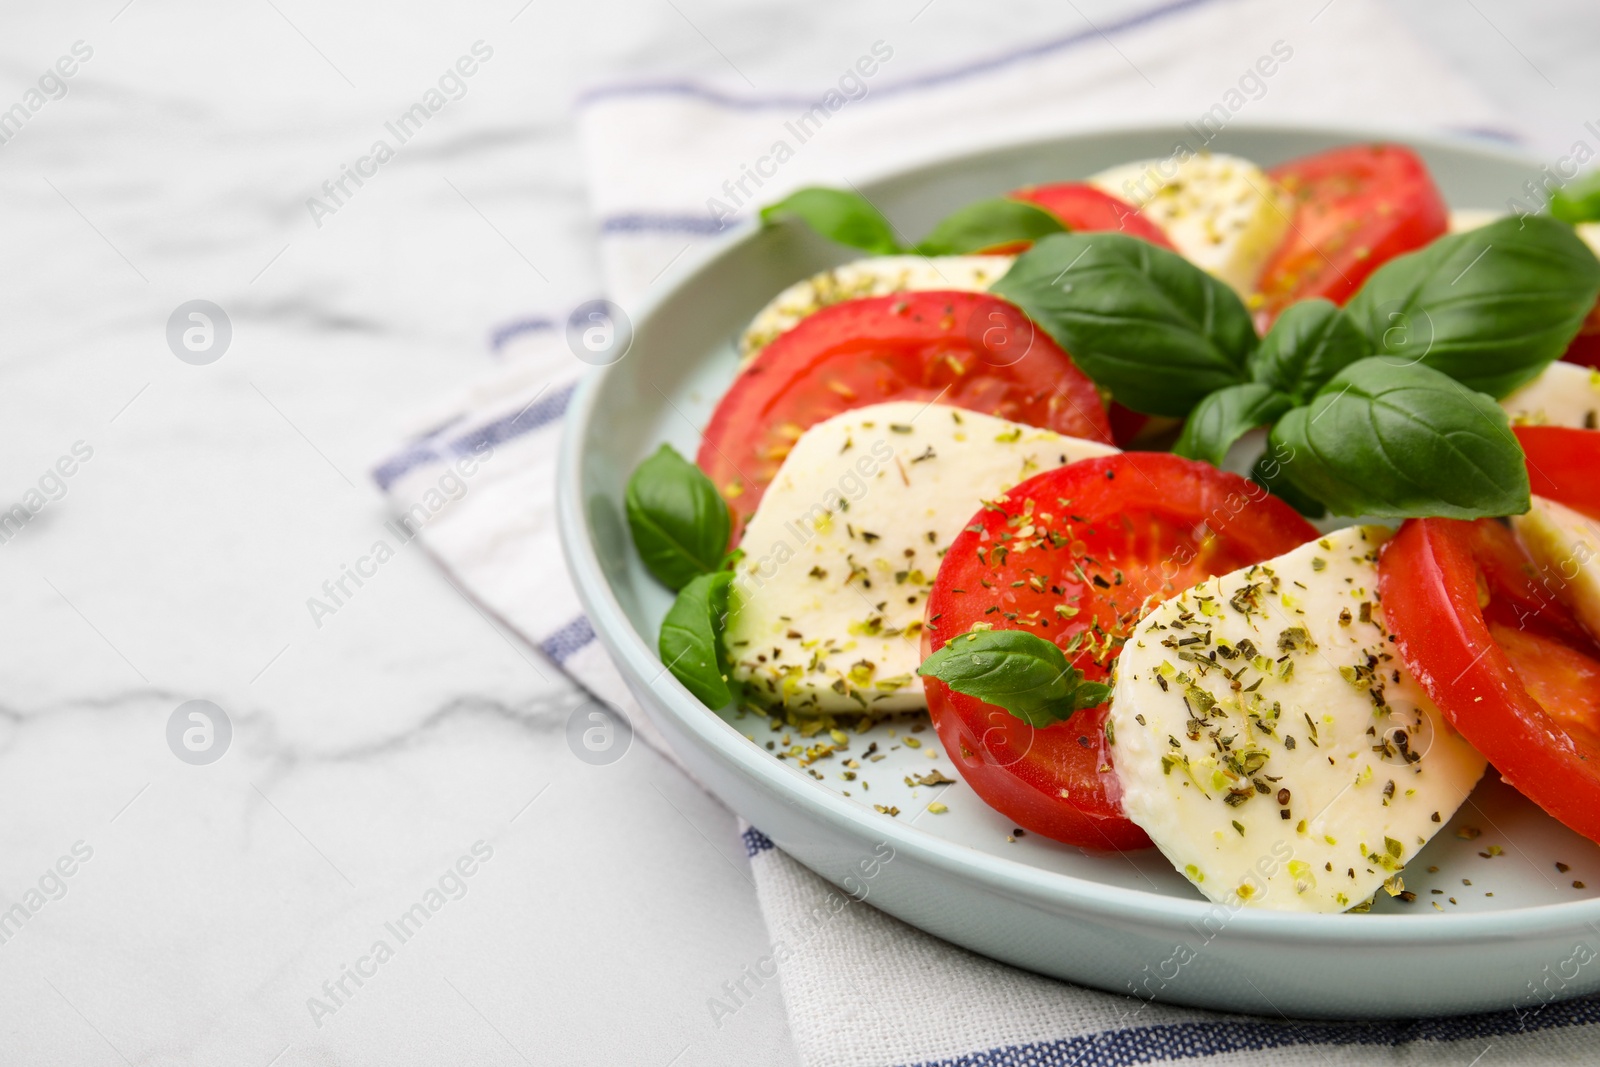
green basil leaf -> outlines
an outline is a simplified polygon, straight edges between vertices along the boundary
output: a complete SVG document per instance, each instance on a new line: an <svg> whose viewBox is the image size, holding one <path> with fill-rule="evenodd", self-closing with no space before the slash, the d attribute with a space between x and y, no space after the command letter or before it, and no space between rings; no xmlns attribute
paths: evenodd
<svg viewBox="0 0 1600 1067"><path fill-rule="evenodd" d="M1067 229L1056 216L1035 205L1006 198L996 198L967 205L943 219L915 248L915 252L928 256L970 254L1021 241L1034 241L1049 234L1063 232Z"/></svg>
<svg viewBox="0 0 1600 1067"><path fill-rule="evenodd" d="M1570 224L1600 220L1600 171L1592 171L1587 175L1556 191L1549 202L1549 210L1554 217Z"/></svg>
<svg viewBox="0 0 1600 1067"><path fill-rule="evenodd" d="M760 215L763 224L772 224L788 218L797 218L818 234L835 242L876 254L894 254L904 251L888 221L869 201L855 192L821 187L806 187L795 192L783 200L762 209Z"/></svg>
<svg viewBox="0 0 1600 1067"><path fill-rule="evenodd" d="M1398 518L1439 516L1466 519L1524 513L1530 505L1530 487L1523 454L1509 427L1507 415L1492 399L1425 365L1396 365L1382 356L1355 362L1328 383L1309 406L1296 409L1278 421L1269 439L1275 455L1282 458L1283 473L1294 485L1338 515Z"/></svg>
<svg viewBox="0 0 1600 1067"><path fill-rule="evenodd" d="M731 571L718 571L696 577L684 587L668 611L661 628L658 646L663 665L698 699L713 710L723 708L732 700L733 692L726 678L727 668L722 643L733 575Z"/></svg>
<svg viewBox="0 0 1600 1067"><path fill-rule="evenodd" d="M1307 495L1290 481L1284 471L1282 462L1270 448L1258 457L1252 467L1250 479L1284 501L1288 505L1309 519L1320 519L1327 515L1327 509L1323 504ZM1284 455L1289 458L1293 455L1292 450L1284 449Z"/></svg>
<svg viewBox="0 0 1600 1067"><path fill-rule="evenodd" d="M1350 319L1330 300L1315 298L1293 304L1280 315L1249 360L1249 373L1256 382L1267 383L1299 404L1306 404L1327 381L1350 364L1373 354L1372 347Z"/></svg>
<svg viewBox="0 0 1600 1067"><path fill-rule="evenodd" d="M695 465L682 457L668 445L664 445L635 470L626 487L625 510L636 548L649 572L673 590L684 588L696 576L717 570L727 549L731 523L728 508L710 479Z"/></svg>
<svg viewBox="0 0 1600 1067"><path fill-rule="evenodd" d="M1110 697L1109 685L1084 681L1082 671L1070 666L1058 646L1029 632L1014 630L987 630L957 635L923 662L918 674L937 678L954 690L997 706L1035 727L1046 727L1067 719L1076 711L1097 706Z"/></svg>
<svg viewBox="0 0 1600 1067"><path fill-rule="evenodd" d="M1270 385L1260 382L1250 382L1221 389L1204 398L1188 418L1172 450L1179 455L1220 466L1234 442L1250 430L1272 423L1296 405L1292 399Z"/></svg>
<svg viewBox="0 0 1600 1067"><path fill-rule="evenodd" d="M1505 218L1475 230L1442 237L1423 250L1393 259L1377 270L1349 303L1347 312L1372 345L1375 353L1423 363L1476 390L1501 398L1536 377L1549 363L1562 355L1600 294L1600 262L1570 226L1544 215Z"/></svg>
<svg viewBox="0 0 1600 1067"><path fill-rule="evenodd" d="M1258 343L1248 311L1231 288L1174 253L1123 233L1097 232L1050 235L1035 243L992 288L992 292L1017 305L1066 350L1081 369L1125 406L1147 414L1182 417L1213 391L1245 381L1245 362Z"/></svg>

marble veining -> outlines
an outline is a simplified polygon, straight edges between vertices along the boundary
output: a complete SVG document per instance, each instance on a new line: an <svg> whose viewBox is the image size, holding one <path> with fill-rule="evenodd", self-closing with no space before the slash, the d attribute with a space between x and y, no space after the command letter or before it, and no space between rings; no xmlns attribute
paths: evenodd
<svg viewBox="0 0 1600 1067"><path fill-rule="evenodd" d="M780 997L764 997L715 1026L705 999L769 947L732 817L641 742L613 766L586 766L565 748L565 719L581 698L557 671L461 598L421 551L405 547L320 627L304 603L380 534L388 513L368 474L442 394L496 366L497 329L561 316L602 289L572 103L586 85L664 75L777 93L834 78L846 42L891 26L905 72L1028 40L1030 26L1069 31L1084 14L1029 0L1003 25L970 0L898 1L872 11L838 0L797 8L722 3L555 5L520 0L334 8L290 0L217 6L190 0L73 0L9 12L0 52L0 110L38 88L49 97L0 148L0 441L0 510L37 492L48 501L0 542L0 988L7 1064L793 1063ZM1563 151L1597 85L1577 0L1533 10L1482 0L1482 23L1431 0L1406 12L1517 117L1537 149ZM307 205L478 40L494 51L467 86L329 214ZM204 367L176 360L165 335L172 309L194 298L216 302L233 325L228 352ZM167 739L174 709L199 698L223 708L233 729L227 754L206 766L181 761ZM433 892L443 904L402 942L386 925ZM79 42L92 51L56 95L39 81ZM48 474L80 441L94 453L58 484Z"/></svg>

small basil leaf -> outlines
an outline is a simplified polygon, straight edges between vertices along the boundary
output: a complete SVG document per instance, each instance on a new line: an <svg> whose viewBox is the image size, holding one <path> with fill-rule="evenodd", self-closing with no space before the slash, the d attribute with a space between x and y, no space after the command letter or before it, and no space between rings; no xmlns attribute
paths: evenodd
<svg viewBox="0 0 1600 1067"><path fill-rule="evenodd" d="M1593 171L1582 178L1556 191L1549 202L1549 210L1556 219L1572 224L1600 220L1600 171Z"/></svg>
<svg viewBox="0 0 1600 1067"><path fill-rule="evenodd" d="M1111 688L1103 683L1085 682L1081 671L1070 666L1061 650L1053 643L1023 630L988 630L957 635L923 662L918 674L937 678L952 689L999 707L1035 727L1047 727L1068 719L1074 712L1105 703Z"/></svg>
<svg viewBox="0 0 1600 1067"><path fill-rule="evenodd" d="M1475 230L1442 237L1423 250L1393 259L1375 271L1348 305L1347 313L1379 354L1427 364L1476 390L1501 398L1531 380L1565 351L1600 294L1600 262L1569 225L1543 215L1505 218Z"/></svg>
<svg viewBox="0 0 1600 1067"><path fill-rule="evenodd" d="M1067 229L1054 215L1035 205L1005 198L996 198L967 205L943 219L914 250L923 255L955 255L975 253L1020 241L1034 241L1049 234L1063 232Z"/></svg>
<svg viewBox="0 0 1600 1067"><path fill-rule="evenodd" d="M1258 343L1249 313L1232 289L1178 255L1123 233L1097 232L1050 235L1035 243L992 288L992 292L1017 305L1066 350L1081 369L1125 406L1147 414L1182 417L1213 391L1245 381L1245 362Z"/></svg>
<svg viewBox="0 0 1600 1067"><path fill-rule="evenodd" d="M772 224L792 217L798 219L818 234L835 242L876 254L894 254L904 251L888 221L869 201L855 192L821 187L807 187L797 191L783 200L762 209L760 215L763 224Z"/></svg>
<svg viewBox="0 0 1600 1067"><path fill-rule="evenodd" d="M1178 455L1220 466L1234 442L1252 429L1270 424L1295 406L1295 402L1269 384L1250 382L1221 389L1207 396L1189 416L1173 449Z"/></svg>
<svg viewBox="0 0 1600 1067"><path fill-rule="evenodd" d="M1284 501L1288 505L1309 519L1320 519L1327 515L1327 509L1322 503L1309 497L1289 480L1283 469L1284 462L1294 454L1286 448L1282 453L1285 459L1281 459L1270 449L1257 458L1252 467L1250 479Z"/></svg>
<svg viewBox="0 0 1600 1067"><path fill-rule="evenodd" d="M1074 712L1098 707L1110 699L1113 687L1105 683L1081 681L1073 688L1071 707ZM1075 671L1080 677L1082 673Z"/></svg>
<svg viewBox="0 0 1600 1067"><path fill-rule="evenodd" d="M726 664L722 643L733 575L729 570L697 576L684 587L668 611L661 628L658 644L660 656L665 666L696 698L712 709L722 708L732 700L732 690L726 678Z"/></svg>
<svg viewBox="0 0 1600 1067"><path fill-rule="evenodd" d="M1510 430L1506 413L1491 399L1424 365L1397 366L1382 356L1356 362L1328 383L1310 405L1291 411L1274 426L1269 442L1276 456L1285 456L1283 472L1295 486L1339 515L1399 518L1439 516L1466 519L1517 514L1529 509L1530 491L1523 453Z"/></svg>
<svg viewBox="0 0 1600 1067"><path fill-rule="evenodd" d="M664 445L633 472L626 489L625 509L636 548L649 572L672 589L681 589L696 576L719 569L730 534L730 513L713 483L698 467L681 456L668 445Z"/></svg>
<svg viewBox="0 0 1600 1067"><path fill-rule="evenodd" d="M1315 298L1293 304L1280 315L1249 360L1249 373L1255 381L1269 384L1299 404L1307 403L1327 381L1350 364L1373 354L1372 347L1350 319L1330 300Z"/></svg>

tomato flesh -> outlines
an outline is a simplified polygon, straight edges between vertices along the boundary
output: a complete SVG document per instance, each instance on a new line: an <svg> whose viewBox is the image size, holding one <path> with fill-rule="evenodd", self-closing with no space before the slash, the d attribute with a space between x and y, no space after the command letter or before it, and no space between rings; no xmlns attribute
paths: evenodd
<svg viewBox="0 0 1600 1067"><path fill-rule="evenodd" d="M1119 447L1125 448L1136 441L1150 423L1150 417L1118 403L1113 400L1107 409L1114 443Z"/></svg>
<svg viewBox="0 0 1600 1067"><path fill-rule="evenodd" d="M1532 493L1568 506L1600 521L1600 431L1556 426L1517 426L1512 428L1525 454Z"/></svg>
<svg viewBox="0 0 1600 1067"><path fill-rule="evenodd" d="M1111 438L1105 407L1093 383L1050 338L1013 305L984 293L931 291L843 301L817 311L765 347L741 373L719 403L704 434L696 460L722 492L735 518L734 542L796 440L809 427L848 410L889 401L921 400L986 413L1070 436L1108 442Z"/></svg>
<svg viewBox="0 0 1600 1067"><path fill-rule="evenodd" d="M1588 315L1562 358L1565 361L1600 369L1600 302L1597 302Z"/></svg>
<svg viewBox="0 0 1600 1067"><path fill-rule="evenodd" d="M1491 519L1474 522L1432 518L1407 521L1384 549L1380 561L1380 588L1385 614L1404 660L1452 725L1488 758L1504 779L1568 827L1600 842L1600 650L1553 599L1542 596L1533 565L1505 527ZM1520 565L1506 566L1520 555Z"/></svg>
<svg viewBox="0 0 1600 1067"><path fill-rule="evenodd" d="M1120 231L1169 250L1174 248L1163 231L1130 204L1089 184L1068 182L1026 187L1008 194L1009 198L1033 203L1054 215L1071 231Z"/></svg>
<svg viewBox="0 0 1600 1067"><path fill-rule="evenodd" d="M1419 249L1448 231L1448 210L1423 161L1414 153L1400 146L1379 144L1342 147L1282 164L1268 172L1296 198L1295 212L1285 239L1263 270L1258 286L1261 317L1268 324L1288 305L1307 298L1323 297L1343 305L1375 269L1398 255Z"/></svg>
<svg viewBox="0 0 1600 1067"><path fill-rule="evenodd" d="M1074 463L1030 478L979 513L947 552L928 600L925 655L980 623L999 629L1028 629L1056 643L1089 680L1104 680L1143 609L1203 580L1289 551L1317 535L1315 529L1289 507L1243 478L1168 453L1128 453ZM931 717L941 741L963 776L985 801L1023 828L1081 848L1128 849L1149 846L1148 837L1121 813L1121 793L1103 735L1108 703L1048 728L1035 728L1001 709L927 678L925 684Z"/></svg>
<svg viewBox="0 0 1600 1067"><path fill-rule="evenodd" d="M1600 661L1578 648L1543 634L1490 622L1490 634L1505 653L1519 679L1540 708L1586 751L1600 753L1600 671Z"/></svg>

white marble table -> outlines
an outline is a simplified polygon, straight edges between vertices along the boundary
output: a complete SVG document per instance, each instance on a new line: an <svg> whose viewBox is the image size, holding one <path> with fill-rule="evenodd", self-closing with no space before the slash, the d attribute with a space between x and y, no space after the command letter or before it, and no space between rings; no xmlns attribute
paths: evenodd
<svg viewBox="0 0 1600 1067"><path fill-rule="evenodd" d="M969 0L743 5L717 0L320 5L301 0L77 0L8 11L0 41L0 258L0 509L43 502L25 526L0 529L0 939L0 1060L8 1064L793 1063L776 986L716 1026L705 1001L769 949L730 816L642 744L607 768L578 762L562 740L575 692L461 598L415 547L402 550L320 621L305 606L379 535L386 514L366 472L420 406L494 364L489 329L524 315L558 315L601 290L569 101L588 82L649 72L790 86L832 76L841 35L892 25L907 69L1075 28L1117 6L1016 4L1006 24ZM1592 4L1427 0L1403 15L1475 77L1537 151L1556 157L1579 135L1600 78L1588 56L1600 29ZM307 207L477 41L491 50L452 102L327 214ZM168 315L191 299L214 300L233 325L229 350L207 366L180 362L166 342ZM191 699L213 700L233 725L226 757L203 767L181 761L167 743L168 718ZM402 929L390 928L418 902L438 906Z"/></svg>

